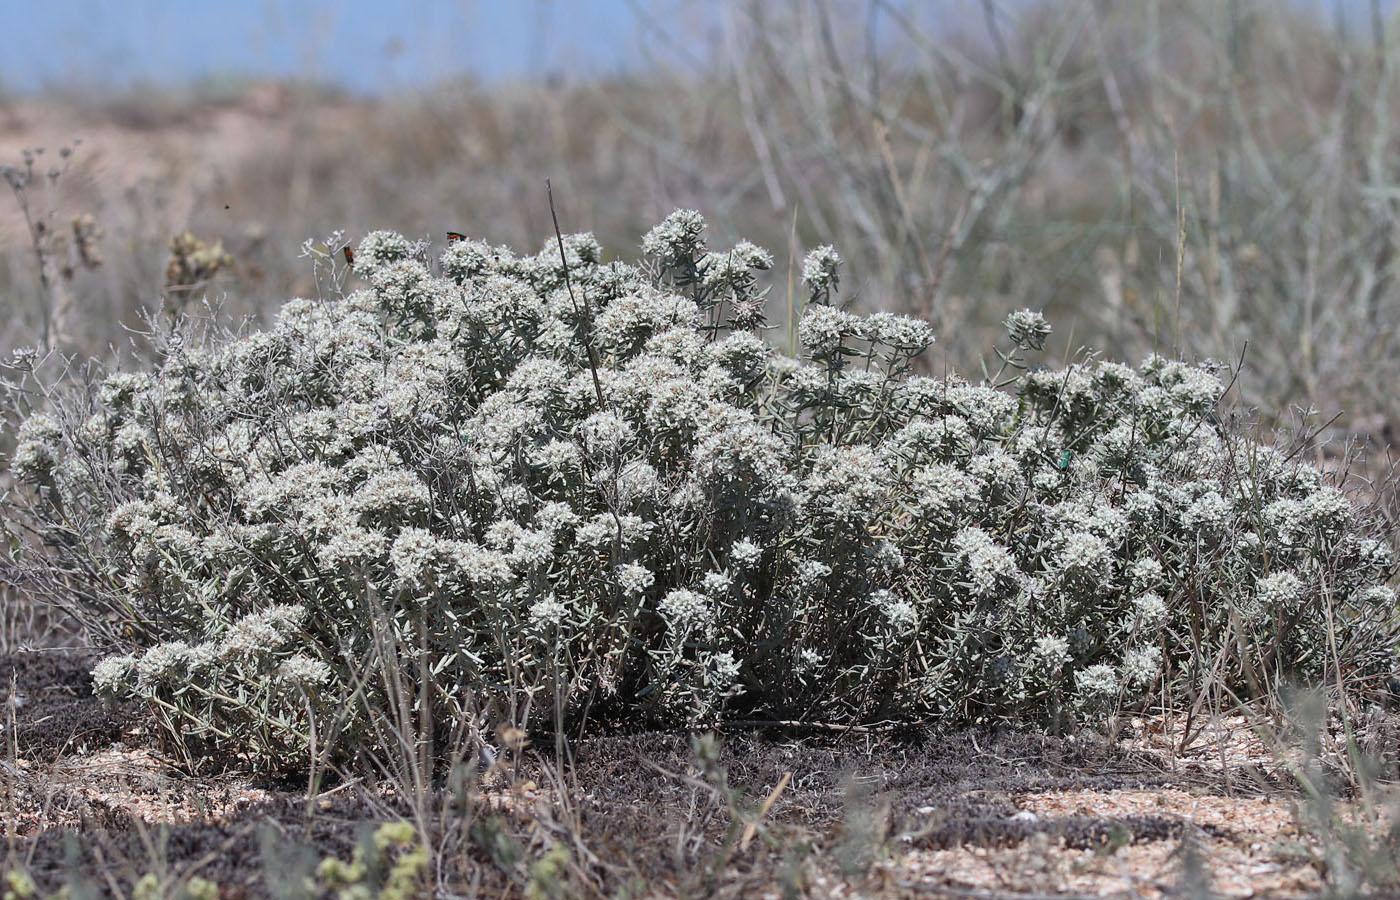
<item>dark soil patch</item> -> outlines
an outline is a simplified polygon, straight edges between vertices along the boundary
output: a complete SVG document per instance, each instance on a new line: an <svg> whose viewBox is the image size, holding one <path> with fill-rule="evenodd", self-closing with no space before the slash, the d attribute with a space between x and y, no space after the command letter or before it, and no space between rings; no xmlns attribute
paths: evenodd
<svg viewBox="0 0 1400 900"><path fill-rule="evenodd" d="M1179 838L1182 826L1176 820L1146 816L1111 817L1077 816L1042 822L1017 818L1016 792L1064 789L1142 788L1171 785L1172 779L1149 760L1108 746L1009 731L981 730L930 738L919 743L778 743L750 733L726 737L718 761L741 809L754 809L788 771L793 776L767 819L789 845L794 837L822 847L840 843L853 822L866 821L878 840L905 834L904 846L1013 845L1044 831L1076 848ZM244 809L222 821L137 828L121 810L91 810L81 834L52 828L24 838L21 852L40 885L55 890L76 872L93 871L102 859L124 889L149 868L148 841L157 841L170 869L218 881L227 897L276 897L275 885L289 878L302 879L326 856L348 859L367 828L387 814L382 801L371 804L347 791L330 799L307 821L305 798L291 792ZM689 736L652 733L579 741L569 780L580 816L582 841L597 857L593 873L615 887L635 875L654 885L677 884L712 861L730 820L728 803L697 770ZM507 845L538 846L543 826L532 809L478 811ZM781 864L783 850L756 842L741 864L729 867L727 878L762 880ZM460 864L476 884L504 886L507 880L481 836ZM525 760L516 776L550 784L539 760ZM111 888L97 883L99 895Z"/></svg>
<svg viewBox="0 0 1400 900"><path fill-rule="evenodd" d="M1114 817L1083 815L1060 817L1051 822L1017 820L1015 811L998 810L1001 814L978 816L966 808L955 815L946 807L939 811L944 818L924 832L916 832L908 844L927 849L944 849L962 846L1016 846L1039 832L1060 840L1065 848L1090 850L1136 843L1180 839L1186 827L1181 820L1157 816L1133 815ZM1208 824L1199 828L1210 836L1229 839L1234 836L1227 830Z"/></svg>
<svg viewBox="0 0 1400 900"><path fill-rule="evenodd" d="M1138 790L1178 786L1181 777L1164 771L1155 758L1098 741L1067 739L1003 729L975 729L908 742L865 744L863 740L825 746L804 742L773 743L756 734L729 735L719 757L730 785L741 791L748 806L756 806L789 771L793 774L773 815L776 820L825 832L863 810L867 820L872 814L882 837L906 835L905 845L934 849L965 845L1013 845L1040 831L1062 839L1067 847L1092 848L1107 844L1180 838L1181 825L1177 820L1151 816L1108 817L1076 816L1041 821L1018 816L1015 794L1075 790ZM590 818L634 831L634 839L675 843L675 827L657 828L656 809L693 809L695 792L692 743L687 736L651 734L581 742L575 753L575 779L586 787Z"/></svg>
<svg viewBox="0 0 1400 900"><path fill-rule="evenodd" d="M90 670L94 659L78 653L57 651L33 651L0 656L0 697L13 709L16 747L19 757L41 763L53 762L62 755L103 747L120 740L124 730L137 720L138 712L128 705L111 706L93 694Z"/></svg>
<svg viewBox="0 0 1400 900"><path fill-rule="evenodd" d="M1195 792L1225 793L1224 781L1166 771L1158 757L1092 737L1064 738L1007 729L977 728L944 735L779 739L772 733L737 731L723 736L717 761L723 780L707 778L699 771L693 738L675 733L616 734L575 742L561 785L548 749L525 753L514 772L488 783L493 798L476 805L474 838L460 842L451 860L466 894L501 894L555 841L587 849L575 858L609 895L636 878L661 891L680 886L704 895L719 888L695 874L723 870L724 891L740 897L770 883L796 845L838 854L843 844L896 841L897 846L930 850L966 846L1010 847L1042 833L1066 847L1092 849L1182 838L1180 818L1147 814L1096 816L1091 809L1041 819L1022 810L1017 796L1067 791L1150 790L1189 786ZM151 868L152 845L170 870L219 882L224 898L278 897L281 885L300 883L328 855L347 860L374 822L409 812L382 795L370 800L348 784L316 802L308 820L306 798L293 782L270 784L272 799L243 800L221 819L158 826L138 825L122 802L104 803L97 774L61 795L79 828L40 827L16 840L16 856L48 892L83 873L110 872L122 893ZM39 763L154 732L130 730L138 714L130 708L111 708L92 695L88 658L54 652L0 657L1 691L15 684L17 737L22 756ZM790 772L784 789L764 820L764 833L743 854L716 864L735 809L753 811ZM171 774L172 783L140 789L157 800L163 792L214 795L221 782ZM530 780L546 789L544 794L510 795L510 787ZM111 895L114 887L105 879L92 881L95 896ZM452 807L445 790L428 804L434 811ZM566 799L547 802L550 790L562 787ZM1226 828L1205 828L1215 837L1232 838Z"/></svg>

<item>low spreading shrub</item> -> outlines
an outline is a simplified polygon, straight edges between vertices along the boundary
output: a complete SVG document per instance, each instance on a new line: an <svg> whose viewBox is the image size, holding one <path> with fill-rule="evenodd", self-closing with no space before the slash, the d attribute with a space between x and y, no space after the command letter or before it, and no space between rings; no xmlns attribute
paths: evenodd
<svg viewBox="0 0 1400 900"><path fill-rule="evenodd" d="M191 326L157 339L157 364L57 390L20 425L11 470L27 487L9 498L14 566L30 588L72 608L113 651L93 672L102 691L152 703L183 736L278 761L296 758L332 714L350 734L407 703L435 722L488 702L518 722L557 724L604 702L659 722L697 724L725 716L950 722L1012 719L1064 723L1122 704L1181 700L1214 676L1236 691L1260 691L1286 677L1374 685L1389 673L1396 620L1392 549L1373 521L1316 470L1222 428L1214 413L1224 387L1212 371L1153 356L1136 368L1087 358L1057 369L1027 367L1051 330L1036 312L1011 313L1002 374L979 383L915 372L933 337L925 321L883 313L860 317L835 305L840 258L828 247L806 257L800 357L780 353L761 338L769 254L749 244L708 252L699 215L681 211L645 236L641 263L607 262L591 235L560 236L533 257L469 240L449 243L434 267L427 246L384 231L366 236L353 259L364 289L286 304L269 329L240 334ZM384 649L418 684L408 696L369 676Z"/></svg>

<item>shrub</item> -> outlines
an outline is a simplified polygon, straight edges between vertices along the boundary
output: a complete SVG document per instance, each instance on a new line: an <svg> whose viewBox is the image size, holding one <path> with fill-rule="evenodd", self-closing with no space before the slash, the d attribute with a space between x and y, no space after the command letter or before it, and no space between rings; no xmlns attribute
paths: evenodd
<svg viewBox="0 0 1400 900"><path fill-rule="evenodd" d="M182 734L278 761L294 758L334 710L352 732L399 702L449 715L488 700L518 720L544 726L606 700L656 721L699 724L726 715L941 722L1006 719L1065 722L1153 692L1170 703L1219 670L1240 687L1340 672L1360 683L1386 674L1395 620L1391 547L1342 493L1277 450L1226 434L1213 413L1224 386L1210 371L1154 356L1137 368L1093 360L1027 371L1050 327L1030 310L1008 316L1007 382L914 374L933 337L924 321L884 313L862 317L834 306L839 256L819 248L803 266L811 300L800 320L801 359L778 353L760 338L768 254L750 245L709 252L698 213L678 211L645 237L642 263L607 262L591 235L562 237L531 258L469 240L448 244L435 275L424 245L381 231L365 237L354 258L367 289L284 305L271 328L244 334L187 328L158 339L158 362L146 371L109 373L91 388L59 390L19 428L11 470L30 488L11 499L17 561L32 588L71 606L114 651L93 672L100 689L153 703ZM417 699L374 688L365 666L386 645L403 669L427 678Z"/></svg>

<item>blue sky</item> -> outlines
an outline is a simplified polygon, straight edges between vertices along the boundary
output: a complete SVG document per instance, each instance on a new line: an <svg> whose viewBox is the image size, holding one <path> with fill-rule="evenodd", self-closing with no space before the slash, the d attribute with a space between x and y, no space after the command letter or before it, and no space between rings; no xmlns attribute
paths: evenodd
<svg viewBox="0 0 1400 900"><path fill-rule="evenodd" d="M606 73L638 62L639 29L663 21L682 33L711 22L718 0L416 0L117 0L0 0L5 34L0 63L0 89L26 92L46 86L123 88L135 83L177 84L207 77L311 77L363 92L409 88L467 72L489 81L563 73L573 76ZM1363 30L1370 0L1294 0L1329 15L1339 7ZM914 7L934 17L968 0L912 0ZM1396 0L1383 0L1382 7L1393 10Z"/></svg>
<svg viewBox="0 0 1400 900"><path fill-rule="evenodd" d="M418 0L399 4L380 0L57 0L0 0L6 34L0 61L0 87L24 92L48 85L101 85L119 87L141 82L166 84L220 76L311 76L359 91L419 85L466 71L489 80L541 75L554 71L594 74L616 69L635 59L637 20L629 0L521 0L517 2L471 2L467 0Z"/></svg>

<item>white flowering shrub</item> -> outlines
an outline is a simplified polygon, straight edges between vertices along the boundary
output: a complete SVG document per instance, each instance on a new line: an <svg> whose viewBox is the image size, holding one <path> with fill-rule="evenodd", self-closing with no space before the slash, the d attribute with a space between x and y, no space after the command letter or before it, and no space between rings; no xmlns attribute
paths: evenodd
<svg viewBox="0 0 1400 900"><path fill-rule="evenodd" d="M474 241L451 242L434 265L424 246L381 231L364 238L354 259L368 288L326 300L291 300L266 331L166 338L151 370L110 374L23 421L10 468L29 487L10 502L18 564L34 588L73 606L114 651L93 673L102 691L150 701L190 736L283 759L305 747L320 716L365 717L384 704L362 668L385 635L394 638L404 670L432 679L415 702L440 707L491 700L539 725L607 701L653 720L694 723L729 714L846 721L893 716L922 721L1071 718L1148 696L1174 699L1216 670L1240 684L1323 675L1336 664L1356 683L1387 674L1395 625L1391 546L1336 488L1273 449L1225 436L1213 417L1222 384L1208 371L1153 356L1136 369L1105 361L1026 371L1025 356L1043 346L1050 326L1029 310L1011 314L1005 363L1024 374L1000 385L910 373L934 338L924 321L886 314L860 316L833 306L840 259L830 247L813 251L802 268L811 298L798 326L803 355L786 357L761 340L768 253L745 243L723 253L707 250L698 213L677 212L645 237L643 263L606 262L591 235L566 236L530 258Z"/></svg>

